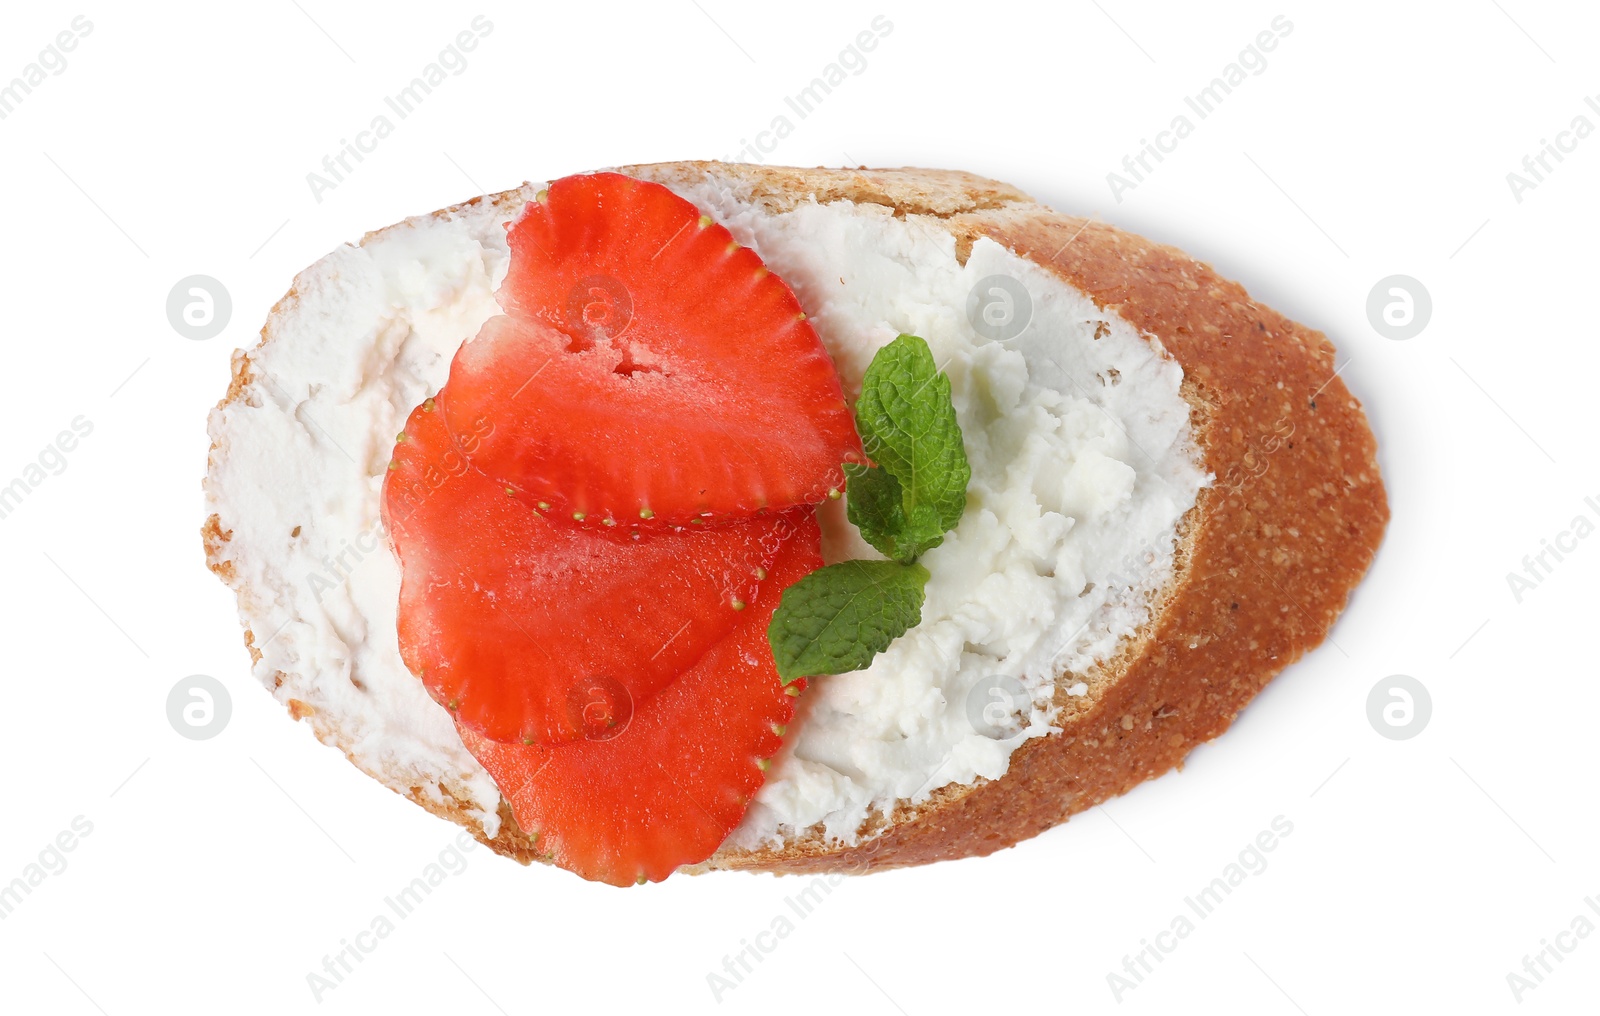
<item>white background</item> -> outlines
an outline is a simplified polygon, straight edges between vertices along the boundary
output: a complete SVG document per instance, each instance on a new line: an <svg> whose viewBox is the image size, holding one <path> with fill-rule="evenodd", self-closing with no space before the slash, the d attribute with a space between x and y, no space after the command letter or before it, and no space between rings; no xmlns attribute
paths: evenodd
<svg viewBox="0 0 1600 1016"><path fill-rule="evenodd" d="M80 12L94 24L67 63L0 121L5 426L0 429L0 484L11 481L79 414L94 431L0 526L5 656L0 884L16 876L80 814L94 830L0 926L0 1009L22 1013L721 1011L937 1014L967 1011L1498 1012L1519 1007L1506 977L1600 896L1595 786L1597 538L1586 540L1518 603L1505 577L1600 501L1594 446L1596 224L1600 137L1588 138L1518 203L1505 176L1568 124L1600 90L1593 5L1514 0L1435 4L1169 3L761 5L679 0L588 14L589 4L340 5L327 0L267 0L249 5L9 4L0 27L0 82L20 71ZM1281 310L1330 334L1377 431L1394 517L1376 564L1327 644L1274 682L1224 738L1193 753L1186 768L1000 855L847 881L718 1003L706 976L786 910L798 880L724 874L620 892L478 851L320 1004L305 980L453 839L457 831L372 782L294 723L250 677L230 594L205 570L199 541L206 411L225 393L230 350L245 345L297 270L370 228L522 181L625 162L732 156L882 12L894 29L766 162L960 167L1013 182L1044 200L1185 247ZM305 178L482 12L495 26L468 63L319 204ZM1137 189L1114 199L1105 177L1282 13L1295 27L1276 52ZM1119 1002L1107 979L1280 814L1294 829L1255 874ZM190 342L169 328L163 303L175 280L197 272L225 282L235 310L220 338ZM1423 281L1435 307L1427 329L1408 342L1382 338L1364 310L1373 283L1398 272ZM167 691L197 672L231 689L233 720L213 741L181 739L165 717ZM1414 675L1432 693L1432 722L1411 741L1381 738L1366 717L1368 691L1390 674ZM1571 1012L1600 993L1600 933L1522 997L1526 1012Z"/></svg>

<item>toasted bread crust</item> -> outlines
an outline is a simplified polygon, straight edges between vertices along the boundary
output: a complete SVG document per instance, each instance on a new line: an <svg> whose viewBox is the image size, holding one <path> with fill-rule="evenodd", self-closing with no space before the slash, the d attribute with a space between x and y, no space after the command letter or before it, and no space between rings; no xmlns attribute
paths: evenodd
<svg viewBox="0 0 1600 1016"><path fill-rule="evenodd" d="M1373 439L1361 407L1334 373L1334 350L1325 337L1250 299L1243 289L1181 252L1100 223L1052 213L1009 186L963 173L933 170L812 170L698 162L622 167L623 172L664 182L692 182L711 172L747 190L744 196L779 211L806 200L870 203L937 220L954 235L959 258L982 236L1038 263L1154 339L1182 366L1195 442L1215 480L1182 522L1174 579L1152 607L1152 621L1101 667L1088 697L1061 703L1060 732L1022 744L1003 779L943 787L920 805L903 804L845 849L815 831L775 849L724 850L695 870L738 869L791 873L876 870L992 853L1178 766L1194 747L1220 734L1273 676L1322 641L1376 552L1389 514ZM492 849L527 863L539 856L502 801L500 829L492 840L445 786L438 799L374 775L400 793L471 830ZM225 581L231 578L215 549L228 535L215 515L205 526L208 561ZM249 360L241 354L227 401L242 396ZM337 732L311 718L321 740L343 747Z"/></svg>

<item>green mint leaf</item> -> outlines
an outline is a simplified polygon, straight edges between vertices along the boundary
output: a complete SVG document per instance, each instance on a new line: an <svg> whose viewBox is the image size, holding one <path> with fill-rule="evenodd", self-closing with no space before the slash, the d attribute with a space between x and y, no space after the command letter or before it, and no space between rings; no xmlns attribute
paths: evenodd
<svg viewBox="0 0 1600 1016"><path fill-rule="evenodd" d="M908 515L905 509L903 490L893 474L883 468L846 463L844 467L848 482L847 517L858 529L865 540L886 556L903 564L911 564L925 551L942 543L946 526L933 506L921 503Z"/></svg>
<svg viewBox="0 0 1600 1016"><path fill-rule="evenodd" d="M878 351L864 375L862 393L855 410L866 454L899 483L902 496L902 513L910 529L896 543L921 545L921 550L938 544L943 534L957 526L966 505L966 487L971 474L953 404L949 378L938 370L927 343L918 336L903 334ZM928 542L930 531L939 538Z"/></svg>
<svg viewBox="0 0 1600 1016"><path fill-rule="evenodd" d="M919 622L928 572L922 565L882 561L851 560L819 569L785 590L767 632L779 675L785 685L797 678L842 673L862 669L891 642Z"/></svg>

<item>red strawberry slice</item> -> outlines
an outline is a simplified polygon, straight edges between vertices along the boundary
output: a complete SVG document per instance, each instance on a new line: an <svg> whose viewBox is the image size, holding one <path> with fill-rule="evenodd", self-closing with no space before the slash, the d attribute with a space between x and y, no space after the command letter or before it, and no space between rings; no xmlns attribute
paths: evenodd
<svg viewBox="0 0 1600 1016"><path fill-rule="evenodd" d="M443 426L443 394L414 410L398 443L384 488L383 515L402 566L398 632L402 659L460 724L494 740L553 744L602 733L691 666L734 628L794 522L778 514L724 525L638 533L589 528L549 516L471 468ZM463 450L469 453L488 434L468 435Z"/></svg>
<svg viewBox="0 0 1600 1016"><path fill-rule="evenodd" d="M779 749L801 682L782 687L772 661L765 632L784 589L821 565L819 532L812 511L801 509L792 536L777 557L751 608L743 612L734 630L677 680L637 706L623 730L606 739L581 741L552 748L496 743L461 728L464 743L484 766L510 804L516 820L559 865L589 879L620 885L662 880L683 865L707 860L737 825L764 779L765 761Z"/></svg>
<svg viewBox="0 0 1600 1016"><path fill-rule="evenodd" d="M818 502L843 484L841 462L861 460L861 447L833 364L790 289L722 227L661 185L607 172L559 179L508 229L512 263L498 296L509 317L492 319L478 336L461 347L452 366L446 411L451 431L459 437L493 426L469 458L481 471L566 515L625 523L641 519L680 524Z"/></svg>

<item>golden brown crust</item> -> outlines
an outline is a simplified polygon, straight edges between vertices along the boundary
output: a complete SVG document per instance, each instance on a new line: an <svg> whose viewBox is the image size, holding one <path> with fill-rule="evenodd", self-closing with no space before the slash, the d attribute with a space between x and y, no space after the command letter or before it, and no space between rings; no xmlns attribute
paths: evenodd
<svg viewBox="0 0 1600 1016"><path fill-rule="evenodd" d="M1283 668L1322 641L1376 552L1389 514L1372 437L1360 406L1334 374L1334 353L1326 338L1251 300L1243 289L1181 252L1095 222L1052 213L1009 186L963 173L933 170L816 170L704 163L623 167L621 171L670 183L693 182L712 172L776 212L806 200L868 202L944 223L963 261L973 242L983 236L1037 262L1156 340L1182 365L1196 444L1215 479L1183 522L1174 580L1154 606L1151 623L1100 669L1087 700L1063 712L1061 733L1025 742L1014 754L1004 779L943 788L920 806L903 806L846 850L814 834L774 850L723 850L704 867L781 872L866 871L992 853L1178 766L1193 748L1223 732L1247 703ZM436 814L464 825L493 849L525 863L540 857L502 802L499 835L488 839L467 805L444 788L437 802L418 787L392 787ZM228 536L214 516L204 527L209 562L227 580L214 551ZM249 359L239 356L229 399L241 397ZM338 744L338 731L317 731L326 742ZM486 198L500 204L511 192Z"/></svg>

